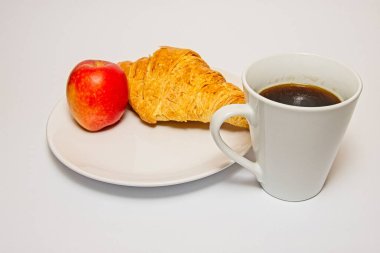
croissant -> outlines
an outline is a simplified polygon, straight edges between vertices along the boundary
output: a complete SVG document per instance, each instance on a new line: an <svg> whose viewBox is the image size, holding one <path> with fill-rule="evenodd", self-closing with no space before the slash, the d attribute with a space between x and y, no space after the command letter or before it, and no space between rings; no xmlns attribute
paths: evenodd
<svg viewBox="0 0 380 253"><path fill-rule="evenodd" d="M214 112L224 105L245 103L244 93L240 89L226 81L224 77L218 72L211 69L199 54L189 49L183 49L171 47L160 47L152 56L141 58L134 62L126 61L118 63L127 76L129 87L129 102L134 111L138 114L141 119L147 123L154 124L160 121L176 121L183 122L192 121L209 122ZM236 126L248 128L247 121L242 117L234 117L227 120L226 122Z"/></svg>

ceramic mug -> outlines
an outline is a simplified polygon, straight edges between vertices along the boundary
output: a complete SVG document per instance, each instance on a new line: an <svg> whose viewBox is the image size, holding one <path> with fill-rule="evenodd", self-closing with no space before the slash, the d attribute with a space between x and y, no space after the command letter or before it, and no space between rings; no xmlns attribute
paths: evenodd
<svg viewBox="0 0 380 253"><path fill-rule="evenodd" d="M311 198L320 192L326 179L354 110L356 104L362 90L362 83L359 76L348 67L331 59L311 54L295 53L277 55L266 58L253 63L244 72L242 78L244 91L246 95L246 104L235 104L222 107L212 117L210 128L213 138L220 149L233 160L253 172L265 191L276 198L289 201L301 201ZM301 107L279 103L268 99L260 95L259 92L270 85L290 83L313 84L324 88L338 95L343 101L337 104L319 107ZM220 128L224 121L230 117L239 115L245 117L249 123L252 146L257 161L251 161L232 150L222 139L220 133Z"/></svg>

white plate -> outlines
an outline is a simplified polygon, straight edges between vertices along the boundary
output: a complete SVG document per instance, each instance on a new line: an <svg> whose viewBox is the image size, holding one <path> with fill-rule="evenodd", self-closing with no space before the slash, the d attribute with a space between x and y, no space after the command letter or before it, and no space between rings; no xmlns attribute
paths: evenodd
<svg viewBox="0 0 380 253"><path fill-rule="evenodd" d="M54 154L61 162L74 171L90 178L109 183L131 186L149 187L170 185L188 182L208 176L221 171L233 163L233 162L220 151L214 142L209 131L209 125L201 123L185 123L167 122L152 126L143 123L135 113L128 109L119 123L109 129L95 133L87 132L77 125L70 115L66 99L62 99L54 108L48 120L47 127L47 138L50 148ZM250 137L248 131L232 127L225 127L221 132L224 139L239 154L243 155L250 149ZM221 71L228 81L241 86L240 78L223 71Z"/></svg>

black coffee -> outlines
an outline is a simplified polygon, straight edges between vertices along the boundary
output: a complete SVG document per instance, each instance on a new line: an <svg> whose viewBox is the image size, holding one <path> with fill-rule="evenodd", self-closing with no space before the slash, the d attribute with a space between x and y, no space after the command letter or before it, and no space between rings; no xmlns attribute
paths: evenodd
<svg viewBox="0 0 380 253"><path fill-rule="evenodd" d="M271 100L284 104L305 107L315 107L326 106L336 104L342 102L337 96L330 92L318 86L306 84L287 83L289 84L282 84L269 87L260 92L260 96L261 95Z"/></svg>

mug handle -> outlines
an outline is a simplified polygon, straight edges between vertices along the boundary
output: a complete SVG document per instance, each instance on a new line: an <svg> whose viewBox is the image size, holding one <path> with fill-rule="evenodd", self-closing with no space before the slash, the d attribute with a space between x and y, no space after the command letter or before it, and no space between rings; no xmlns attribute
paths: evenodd
<svg viewBox="0 0 380 253"><path fill-rule="evenodd" d="M216 111L212 117L210 125L211 134L218 147L230 158L249 170L254 174L259 182L262 182L262 169L257 162L253 162L244 157L240 155L229 147L223 140L220 134L220 129L225 120L231 117L236 116L244 116L248 121L251 126L253 123L254 112L250 106L246 104L232 104L223 107Z"/></svg>

